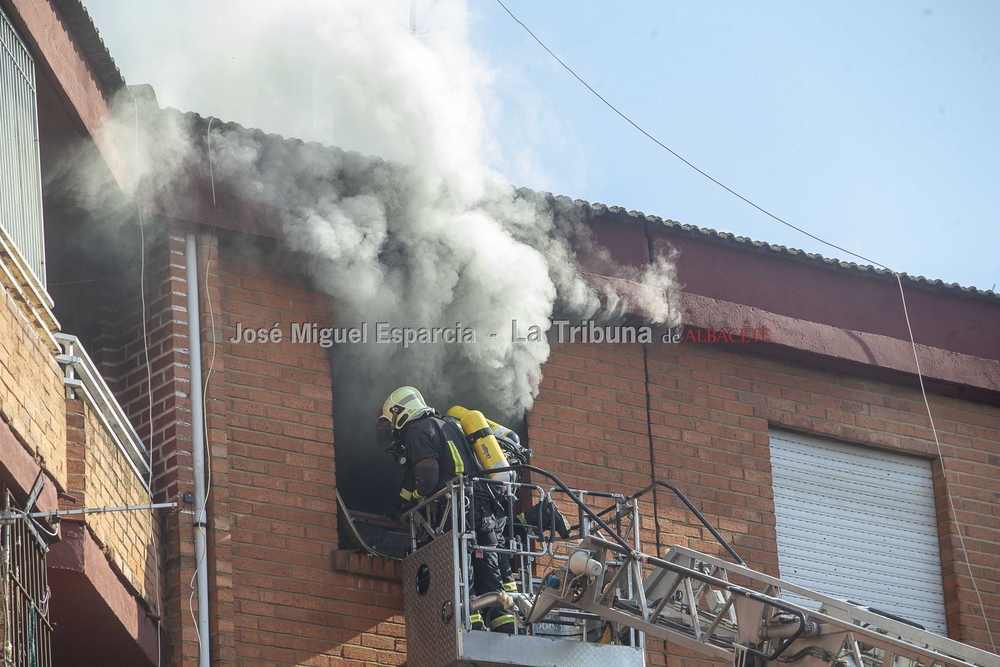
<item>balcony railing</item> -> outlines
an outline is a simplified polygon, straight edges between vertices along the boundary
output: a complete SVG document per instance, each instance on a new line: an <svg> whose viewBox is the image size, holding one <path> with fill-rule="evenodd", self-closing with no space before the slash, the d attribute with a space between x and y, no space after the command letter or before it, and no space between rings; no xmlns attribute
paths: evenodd
<svg viewBox="0 0 1000 667"><path fill-rule="evenodd" d="M67 397L84 400L96 414L117 446L121 450L144 487L148 492L149 459L147 450L110 389L76 336L60 333L54 335L63 352L55 358L64 371L64 384L67 390Z"/></svg>
<svg viewBox="0 0 1000 667"><path fill-rule="evenodd" d="M14 244L41 287L45 288L43 217L34 62L30 54L5 15L0 10L0 229Z"/></svg>

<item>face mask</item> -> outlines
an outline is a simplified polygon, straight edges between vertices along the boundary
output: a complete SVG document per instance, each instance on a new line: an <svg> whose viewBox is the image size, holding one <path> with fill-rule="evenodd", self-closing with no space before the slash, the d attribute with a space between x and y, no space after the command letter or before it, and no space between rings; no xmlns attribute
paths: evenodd
<svg viewBox="0 0 1000 667"><path fill-rule="evenodd" d="M376 444L388 453L392 453L398 465L405 465L407 461L406 451L404 443L397 437L389 421L384 418L380 418L377 423L376 430Z"/></svg>

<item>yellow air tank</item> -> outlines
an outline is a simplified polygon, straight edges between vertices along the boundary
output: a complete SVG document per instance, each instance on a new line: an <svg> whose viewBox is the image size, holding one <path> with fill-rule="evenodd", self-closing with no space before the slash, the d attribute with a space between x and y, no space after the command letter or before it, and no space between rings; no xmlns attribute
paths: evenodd
<svg viewBox="0 0 1000 667"><path fill-rule="evenodd" d="M512 430L498 423L486 418L486 421L490 428L493 434L497 439L501 439L505 437L509 434L515 435L515 441L517 441L517 436ZM445 413L449 416L462 420L466 414L471 411L459 405L454 405Z"/></svg>
<svg viewBox="0 0 1000 667"><path fill-rule="evenodd" d="M472 448L480 464L484 470L508 467L508 462L494 434L494 428L500 425L491 422L478 410L468 410L459 406L455 406L447 411L448 415L459 419L464 432L472 442ZM512 473L508 472L491 474L490 477L502 481L508 481L512 480Z"/></svg>

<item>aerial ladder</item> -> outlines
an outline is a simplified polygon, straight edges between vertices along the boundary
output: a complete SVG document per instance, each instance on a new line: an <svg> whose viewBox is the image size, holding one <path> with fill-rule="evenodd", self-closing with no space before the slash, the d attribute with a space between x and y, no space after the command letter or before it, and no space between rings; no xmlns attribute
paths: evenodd
<svg viewBox="0 0 1000 667"><path fill-rule="evenodd" d="M499 666L644 667L646 637L654 637L739 667L1000 667L1000 656L929 632L905 618L812 591L751 569L677 488L660 481L631 496L570 489L547 471L531 466L512 466L532 473L533 482L548 478L554 485L492 481L485 473L455 479L402 517L410 526L411 552L402 560L408 667ZM657 486L675 492L736 563L676 545L662 557L641 551L639 499ZM508 542L498 547L476 544L473 489L485 483L499 487L508 507ZM520 579L518 593L473 594L470 559L477 550L492 550L509 556ZM515 519L516 502L529 497L540 502L555 501L563 508L575 508L578 521L570 540L557 539L554 525L518 526ZM477 610L499 604L515 613L519 631L514 635L472 630L471 615Z"/></svg>

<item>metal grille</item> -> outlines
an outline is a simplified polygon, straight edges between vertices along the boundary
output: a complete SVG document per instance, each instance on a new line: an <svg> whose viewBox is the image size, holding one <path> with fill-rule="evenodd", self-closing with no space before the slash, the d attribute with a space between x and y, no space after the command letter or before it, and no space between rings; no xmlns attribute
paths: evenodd
<svg viewBox="0 0 1000 667"><path fill-rule="evenodd" d="M4 13L0 10L0 226L21 254L22 258L45 288L44 251L41 182L34 64L32 58Z"/></svg>
<svg viewBox="0 0 1000 667"><path fill-rule="evenodd" d="M50 594L47 582L45 553L27 527L25 520L15 520L0 526L2 553L3 604L4 666L21 667L51 667L51 626L48 607ZM8 512L17 508L9 491L4 490L4 511Z"/></svg>

